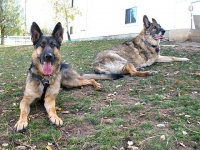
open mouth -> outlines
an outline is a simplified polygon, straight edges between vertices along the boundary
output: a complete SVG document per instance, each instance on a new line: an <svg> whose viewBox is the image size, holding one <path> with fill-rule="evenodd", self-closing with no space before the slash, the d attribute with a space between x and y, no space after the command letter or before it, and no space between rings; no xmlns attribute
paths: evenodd
<svg viewBox="0 0 200 150"><path fill-rule="evenodd" d="M53 71L53 68L51 62L43 62L42 69L44 75L51 75Z"/></svg>
<svg viewBox="0 0 200 150"><path fill-rule="evenodd" d="M154 37L154 39L163 39L163 35L161 35L155 34Z"/></svg>

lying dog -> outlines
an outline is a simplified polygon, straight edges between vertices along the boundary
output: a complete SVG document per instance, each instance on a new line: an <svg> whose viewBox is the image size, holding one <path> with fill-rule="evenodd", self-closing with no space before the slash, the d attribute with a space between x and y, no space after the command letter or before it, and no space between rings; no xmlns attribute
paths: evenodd
<svg viewBox="0 0 200 150"><path fill-rule="evenodd" d="M142 76L153 75L157 72L151 71L138 71L139 69L144 67L149 66L156 62L162 62L183 61L187 61L190 59L186 58L182 58L167 56L161 56L160 53L160 39L162 39L165 32L165 30L159 25L155 19L152 19L152 23L149 21L146 15L144 15L143 20L144 25L144 29L141 31L139 35L128 42L126 42L122 44L112 48L109 50L101 51L96 57L94 61L93 66L95 73L100 74L129 74L133 76ZM85 78L90 78L91 76L84 75ZM98 79L98 75L97 78L93 75L94 79Z"/></svg>
<svg viewBox="0 0 200 150"><path fill-rule="evenodd" d="M44 99L44 105L48 114L51 123L59 126L63 124L63 121L57 116L55 106L55 99L59 92L60 86L61 85L65 87L76 87L84 85L93 85L96 89L100 89L100 84L93 79L85 79L82 77L74 70L67 64L61 63L61 59L60 48L63 38L63 29L61 23L57 23L52 33L52 36L43 36L43 35L38 25L34 21L31 27L31 31L32 41L34 46L34 50L32 54L32 63L28 73L24 95L22 100L20 103L20 116L19 120L15 125L15 129L18 131L22 131L27 128L28 122L28 115L30 111L30 104L37 98Z"/></svg>

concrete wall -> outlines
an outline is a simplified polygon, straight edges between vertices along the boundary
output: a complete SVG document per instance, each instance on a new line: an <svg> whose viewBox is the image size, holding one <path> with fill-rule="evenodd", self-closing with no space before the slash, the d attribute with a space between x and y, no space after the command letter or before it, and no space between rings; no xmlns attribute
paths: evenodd
<svg viewBox="0 0 200 150"><path fill-rule="evenodd" d="M183 41L181 42L189 41L196 42L200 42L200 30L192 29L173 29L175 30L170 30L169 35L169 40L172 41Z"/></svg>

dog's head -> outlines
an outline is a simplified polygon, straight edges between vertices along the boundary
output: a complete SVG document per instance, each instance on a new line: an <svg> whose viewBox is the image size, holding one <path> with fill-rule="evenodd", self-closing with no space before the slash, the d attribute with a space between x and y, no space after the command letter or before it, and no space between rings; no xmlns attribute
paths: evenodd
<svg viewBox="0 0 200 150"><path fill-rule="evenodd" d="M144 15L143 19L145 36L145 40L148 40L146 41L153 45L158 45L160 41L160 39L163 39L163 34L164 36L165 31L162 27L161 29L160 23L159 25L156 20L152 18L152 23L151 23L146 15Z"/></svg>
<svg viewBox="0 0 200 150"><path fill-rule="evenodd" d="M61 23L57 23L53 31L51 36L44 36L39 27L35 22L33 22L31 28L31 38L34 46L34 50L32 54L32 58L33 64L39 71L42 75L50 75L54 73L58 68L59 67L61 58L60 53L60 48L63 38L63 29Z"/></svg>

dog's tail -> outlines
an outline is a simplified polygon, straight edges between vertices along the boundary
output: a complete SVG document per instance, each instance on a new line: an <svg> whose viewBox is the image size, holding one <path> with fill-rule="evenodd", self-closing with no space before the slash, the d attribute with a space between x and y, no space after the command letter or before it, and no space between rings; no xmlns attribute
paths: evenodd
<svg viewBox="0 0 200 150"><path fill-rule="evenodd" d="M125 77L121 74L83 74L82 77L86 79L90 79L101 80L114 80Z"/></svg>

